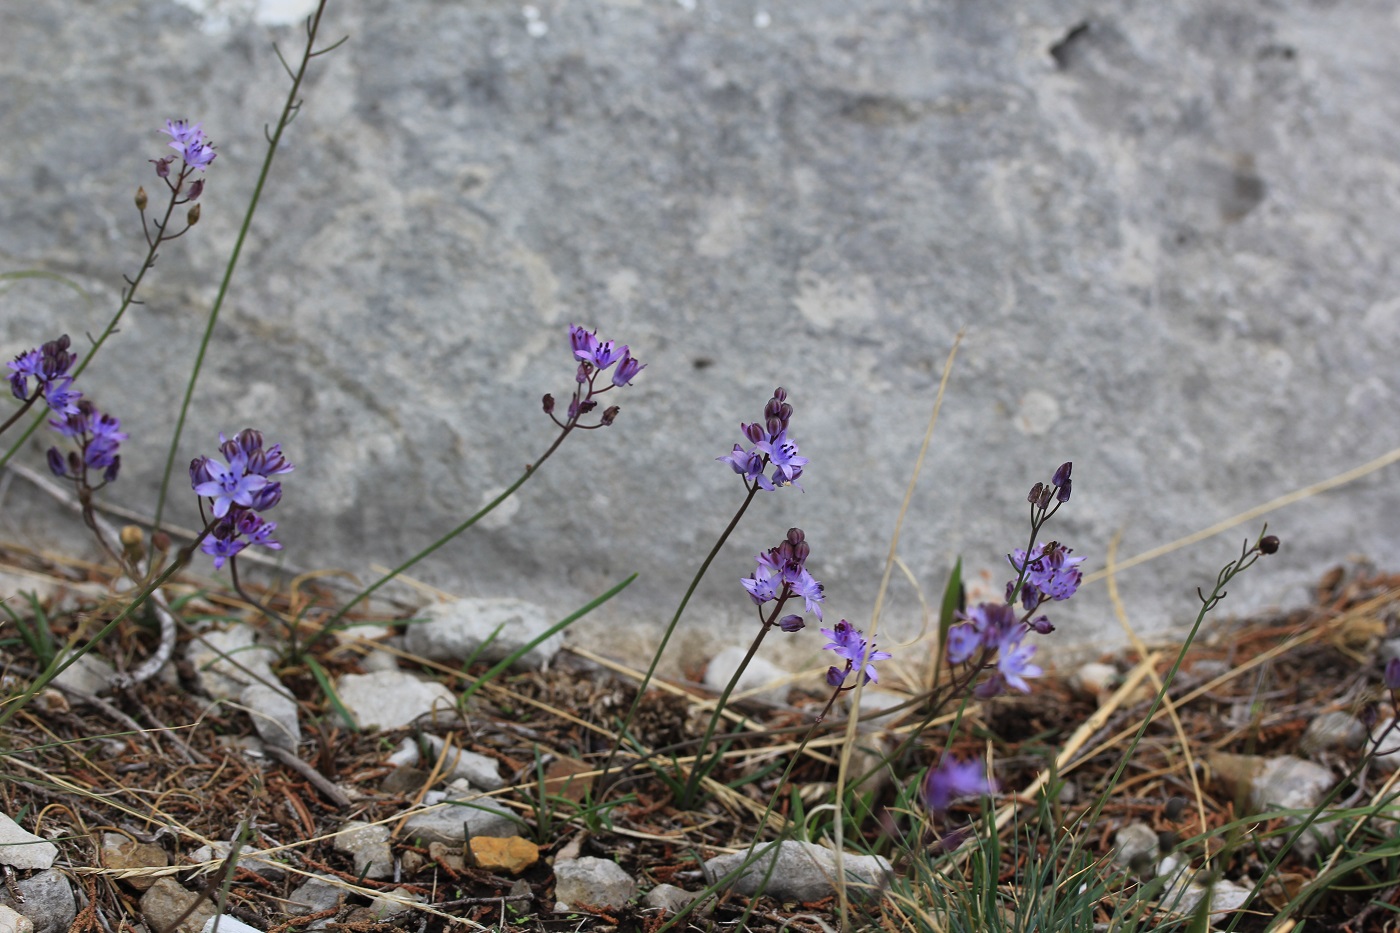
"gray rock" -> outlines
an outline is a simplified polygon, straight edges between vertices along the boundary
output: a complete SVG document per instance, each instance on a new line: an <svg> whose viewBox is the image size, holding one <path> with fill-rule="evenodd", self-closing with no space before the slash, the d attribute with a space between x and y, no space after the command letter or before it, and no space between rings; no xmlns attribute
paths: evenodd
<svg viewBox="0 0 1400 933"><path fill-rule="evenodd" d="M258 645L255 632L250 626L236 625L226 630L210 629L191 641L186 650L188 659L194 668L201 688L207 694L216 699L238 699L248 685L260 682L275 686L278 682L270 666L277 658L273 650Z"/></svg>
<svg viewBox="0 0 1400 933"><path fill-rule="evenodd" d="M1298 748L1303 755L1313 755L1321 751L1336 749L1355 749L1360 747L1367 735L1365 727L1356 717L1344 712L1336 711L1323 714L1310 721L1299 741Z"/></svg>
<svg viewBox="0 0 1400 933"><path fill-rule="evenodd" d="M289 915L300 916L330 909L338 906L346 893L343 887L323 877L318 876L310 878L290 892L284 909ZM323 929L328 925L329 918L312 922L307 928L312 930Z"/></svg>
<svg viewBox="0 0 1400 933"><path fill-rule="evenodd" d="M216 916L218 912L213 904L206 900L200 900L197 894L187 890L172 878L162 877L143 894L139 903L142 916L153 930L168 930L172 933L199 933L206 922ZM175 926L175 922L190 909L191 905L195 905L192 912Z"/></svg>
<svg viewBox="0 0 1400 933"><path fill-rule="evenodd" d="M282 691L255 682L244 688L240 695L240 701L252 718L255 729L264 742L294 752L301 739L297 703Z"/></svg>
<svg viewBox="0 0 1400 933"><path fill-rule="evenodd" d="M641 901L645 907L657 910L661 910L668 914L674 914L685 908L696 899L699 895L669 884L659 884L646 893Z"/></svg>
<svg viewBox="0 0 1400 933"><path fill-rule="evenodd" d="M556 882L555 897L559 905L555 910L566 910L575 905L586 905L604 908L619 908L626 905L635 892L637 882L612 860L586 856L575 859L560 859L553 865Z"/></svg>
<svg viewBox="0 0 1400 933"><path fill-rule="evenodd" d="M484 836L507 837L518 834L519 825L507 817L510 811L490 798L464 794L449 801L441 792L434 791L425 796L425 801L430 807L414 813L405 823L402 835L409 838L418 837L424 841L460 845L470 836Z"/></svg>
<svg viewBox="0 0 1400 933"><path fill-rule="evenodd" d="M488 791L495 790L505 786L505 781L499 776L499 765L495 759L455 747L450 754L448 763L447 780L464 779L473 787ZM433 747L435 753L440 754L445 743L442 737L426 733L424 740Z"/></svg>
<svg viewBox="0 0 1400 933"><path fill-rule="evenodd" d="M417 614L426 621L410 624L404 637L404 649L413 655L432 660L460 662L474 656L485 661L499 661L543 634L558 620L550 618L540 606L518 599L460 599L452 602L431 604ZM556 633L522 656L516 665L520 667L537 669L547 664L563 645L563 633Z"/></svg>
<svg viewBox="0 0 1400 933"><path fill-rule="evenodd" d="M415 567L413 574L452 591L517 593L565 612L636 569L638 582L570 631L597 651L646 655L695 567L743 493L721 456L780 381L791 390L808 491L762 492L765 516L801 514L831 605L871 606L897 505L952 335L970 322L935 440L928 459L900 544L912 576L936 600L955 554L1000 579L1024 491L1073 453L1076 495L1047 531L1097 562L1124 514L1164 542L1400 446L1394 257L1400 254L1400 127L1388 111L1400 74L1390 3L1355 3L1325 15L1314 0L1268 2L861 4L840 0L753 4L630 2L541 4L528 22L517 5L403 0L332 7L325 33L356 35L355 49L317 60L217 329L181 457L214 452L218 431L260 426L299 464L276 511L285 562L363 570L413 554L522 473L555 437L538 399L574 385L563 325L579 318L628 343L648 362L611 429L574 433L501 510ZM179 112L202 121L220 149L191 235L168 245L113 339L78 384L130 425L122 480L101 493L110 505L149 508L170 419L261 158L261 132L280 93L273 38L285 53L307 4L189 1L134 18L125 4L51 0L3 3L7 41L0 84L25 90L0 116L4 267L58 273L88 294L42 278L11 281L0 299L0 349L7 358L60 332L99 334L141 242L132 192L161 190L146 160L167 152L141 89L181 88ZM1290 507L1284 549L1231 587L1229 613L1302 596L1325 555L1400 551L1400 484L1357 482ZM692 601L675 660L700 661L753 630L752 607L735 586L754 550L777 542L746 523ZM1209 582L1238 545L1236 533L1161 557L1136 581L1134 622L1145 637L1190 615L1189 586ZM77 554L86 530L43 496L9 495L0 534ZM1100 585L1053 610L1057 642L1102 647L1123 638ZM893 645L920 625L914 586L892 586L885 612ZM773 641L771 660L794 669L816 639L808 633ZM169 501L172 522L197 522L189 495ZM133 48L181 50L135 57L108 53ZM46 152L85 152L56 166Z"/></svg>
<svg viewBox="0 0 1400 933"><path fill-rule="evenodd" d="M0 933L36 933L33 922L7 905L0 905Z"/></svg>
<svg viewBox="0 0 1400 933"><path fill-rule="evenodd" d="M58 853L57 846L24 829L6 815L0 813L0 863L18 869L48 869L53 865Z"/></svg>
<svg viewBox="0 0 1400 933"><path fill-rule="evenodd" d="M1070 677L1069 685L1075 692L1088 697L1098 697L1106 695L1115 685L1119 678L1119 673L1114 666L1098 662L1091 662L1079 666Z"/></svg>
<svg viewBox="0 0 1400 933"><path fill-rule="evenodd" d="M1152 828L1141 822L1133 822L1121 828L1115 835L1114 862L1142 875L1150 875L1160 848L1157 834Z"/></svg>
<svg viewBox="0 0 1400 933"><path fill-rule="evenodd" d="M835 854L828 848L811 843L796 841L783 841L777 852L771 851L756 859L731 886L745 896L756 892L775 855L777 860L765 892L781 900L813 901L835 893L833 882L837 875ZM844 863L849 895L854 899L877 898L884 889L892 872L890 863L882 857L845 854ZM747 851L714 857L703 864L702 870L707 883L712 884L739 867L747 857Z"/></svg>
<svg viewBox="0 0 1400 933"><path fill-rule="evenodd" d="M59 870L47 869L17 882L16 886L23 898L22 903L15 900L7 889L0 885L0 903L12 908L32 921L36 933L66 933L76 915L77 907L73 889L67 878Z"/></svg>
<svg viewBox="0 0 1400 933"><path fill-rule="evenodd" d="M336 850L353 855L355 873L371 879L379 880L390 877L393 873L393 857L390 845L391 832L389 826L378 824L370 824L363 821L354 820L344 823L334 842Z"/></svg>
<svg viewBox="0 0 1400 933"><path fill-rule="evenodd" d="M456 697L442 683L422 680L404 671L382 671L364 675L346 674L339 679L336 689L341 700L361 728L389 730L409 725L421 716L455 714Z"/></svg>
<svg viewBox="0 0 1400 933"><path fill-rule="evenodd" d="M769 661L760 655L756 655L748 664L735 687L735 695L757 691L752 698L775 705L786 705L791 688L790 673ZM712 658L706 670L704 681L706 687L717 693L724 689L747 652L747 647L731 646L721 651Z"/></svg>
<svg viewBox="0 0 1400 933"><path fill-rule="evenodd" d="M403 767L416 765L420 758L420 752L418 744L413 738L407 737L402 740L397 750L387 757L386 763L395 767Z"/></svg>
<svg viewBox="0 0 1400 933"><path fill-rule="evenodd" d="M276 881L286 877L286 869L282 861L285 856L281 854L263 857L260 850L244 846L239 850L238 867L252 872L266 879ZM210 845L201 846L189 853L189 859L196 863L208 862L216 859L225 860L231 855L233 848L232 843L224 841L217 841Z"/></svg>
<svg viewBox="0 0 1400 933"><path fill-rule="evenodd" d="M1271 809L1310 810L1319 802L1336 781L1330 770L1315 763L1291 756L1280 756L1268 759L1255 777L1250 790L1250 803L1255 813Z"/></svg>
<svg viewBox="0 0 1400 933"><path fill-rule="evenodd" d="M1385 717L1376 723L1370 734L1370 742L1375 746L1376 752L1374 759L1376 765L1386 771L1400 770L1400 727L1396 726L1393 717Z"/></svg>
<svg viewBox="0 0 1400 933"><path fill-rule="evenodd" d="M1228 879L1221 879L1209 888L1198 880L1200 873L1192 871L1188 863L1180 860L1175 856L1168 856L1162 860L1161 873L1167 876L1173 876L1163 892L1161 899L1162 905L1175 912L1189 915L1209 892L1211 900L1210 908L1214 920L1241 907L1250 894L1250 890Z"/></svg>
<svg viewBox="0 0 1400 933"><path fill-rule="evenodd" d="M373 921L385 920L404 913L412 909L410 905L423 903L427 900L423 895L412 892L404 888L396 888L386 894L375 897L365 911L363 919Z"/></svg>
<svg viewBox="0 0 1400 933"><path fill-rule="evenodd" d="M59 685L91 695L100 696L110 691L115 669L111 662L92 652L81 656L71 665L53 679Z"/></svg>

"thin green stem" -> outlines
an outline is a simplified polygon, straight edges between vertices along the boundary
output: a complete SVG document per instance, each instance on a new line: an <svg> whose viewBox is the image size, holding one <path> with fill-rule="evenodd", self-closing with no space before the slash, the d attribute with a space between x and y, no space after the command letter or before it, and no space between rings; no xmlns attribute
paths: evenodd
<svg viewBox="0 0 1400 933"><path fill-rule="evenodd" d="M621 742L632 722L668 643L688 603L703 577L761 488L755 484L749 489L748 494L696 572L666 629L645 675L639 685L633 701L618 731L619 739L613 746L597 780L599 788L606 788L606 780Z"/></svg>
<svg viewBox="0 0 1400 933"><path fill-rule="evenodd" d="M152 525L153 531L160 528L174 464L194 390L225 298L256 212L283 134L300 106L297 96L311 59L319 53L312 51L326 3L322 0L307 25L307 38L300 66L292 77L292 84L274 132L268 141L268 149L251 198L207 321L177 418L166 461Z"/></svg>

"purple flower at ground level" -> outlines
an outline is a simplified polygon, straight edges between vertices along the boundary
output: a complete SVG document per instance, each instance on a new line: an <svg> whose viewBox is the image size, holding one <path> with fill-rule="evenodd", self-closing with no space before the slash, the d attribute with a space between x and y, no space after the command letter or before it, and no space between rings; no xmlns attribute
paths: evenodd
<svg viewBox="0 0 1400 933"><path fill-rule="evenodd" d="M999 645L998 666L998 674L1011 687L1023 693L1031 693L1031 688L1024 678L1041 676L1043 671L1039 666L1029 663L1036 650L1036 645L1023 645L1018 634L1015 638L1008 638Z"/></svg>
<svg viewBox="0 0 1400 933"><path fill-rule="evenodd" d="M960 797L996 793L996 783L988 778L985 764L979 760L961 761L949 754L945 754L936 769L931 769L925 781L923 792L924 800L929 809L940 815L946 813L953 800Z"/></svg>
<svg viewBox="0 0 1400 933"><path fill-rule="evenodd" d="M845 675L855 668L863 665L863 673L867 682L878 682L878 676L873 663L893 657L889 652L873 650L874 644L868 643L863 633L846 620L842 619L833 629L821 629L822 634L827 636L831 640L822 650L832 650L837 656L845 659L847 663L840 682L844 683ZM828 681L832 676L829 671Z"/></svg>
<svg viewBox="0 0 1400 933"><path fill-rule="evenodd" d="M981 633L971 624L965 623L950 627L947 638L947 655L949 663L955 665L968 661L982 644Z"/></svg>

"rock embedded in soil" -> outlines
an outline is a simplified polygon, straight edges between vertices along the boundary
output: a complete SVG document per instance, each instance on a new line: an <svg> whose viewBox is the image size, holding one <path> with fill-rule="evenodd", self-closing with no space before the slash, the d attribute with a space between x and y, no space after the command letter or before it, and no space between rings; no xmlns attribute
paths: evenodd
<svg viewBox="0 0 1400 933"><path fill-rule="evenodd" d="M1321 765L1291 756L1271 757L1217 753L1208 756L1207 761L1216 780L1231 794L1246 793L1250 814L1276 809L1309 810L1318 803L1335 781L1331 771Z"/></svg>
<svg viewBox="0 0 1400 933"><path fill-rule="evenodd" d="M299 723L297 703L282 691L260 683L253 683L244 688L240 695L240 701L250 715L256 732L265 743L294 752L302 737Z"/></svg>
<svg viewBox="0 0 1400 933"><path fill-rule="evenodd" d="M587 856L576 859L557 860L554 866L556 911L567 910L576 904L604 908L619 908L626 905L635 892L636 882L619 866L611 860Z"/></svg>
<svg viewBox="0 0 1400 933"><path fill-rule="evenodd" d="M677 913L695 900L699 895L669 884L662 883L656 886L646 893L642 900L644 907L663 911L668 914Z"/></svg>
<svg viewBox="0 0 1400 933"><path fill-rule="evenodd" d="M404 647L410 654L431 660L460 662L474 656L485 661L499 661L545 633L557 620L552 620L541 606L514 598L487 599L467 598L448 602L430 604L417 614L426 621L410 624L404 637ZM563 633L555 633L523 655L514 666L538 670L548 664L563 646Z"/></svg>
<svg viewBox="0 0 1400 933"><path fill-rule="evenodd" d="M1152 828L1141 822L1132 822L1117 831L1114 841L1114 861L1140 875L1148 875L1155 862L1160 850L1158 835Z"/></svg>
<svg viewBox="0 0 1400 933"><path fill-rule="evenodd" d="M8 906L0 905L0 933L36 933L35 926L31 920Z"/></svg>
<svg viewBox="0 0 1400 933"><path fill-rule="evenodd" d="M230 915L224 914L209 918L201 929L201 933L215 933L217 924L217 933L261 933L263 932Z"/></svg>
<svg viewBox="0 0 1400 933"><path fill-rule="evenodd" d="M316 876L309 879L291 891L285 904L284 909L287 914L297 916L321 912L338 906L346 892L341 886L321 876ZM325 921L317 920L308 929L319 929L325 927Z"/></svg>
<svg viewBox="0 0 1400 933"><path fill-rule="evenodd" d="M833 850L811 843L796 841L783 841L776 852L771 850L754 860L731 886L745 896L756 892L775 856L777 863L770 876L765 893L782 900L813 901L836 893L832 883L836 876L836 858ZM854 899L877 898L887 885L892 873L891 864L881 856L862 856L847 853L843 857L848 894ZM705 862L702 868L707 883L712 884L739 867L748 855L747 851L718 856ZM760 843L759 850L771 843Z"/></svg>
<svg viewBox="0 0 1400 933"><path fill-rule="evenodd" d="M1298 749L1301 754L1310 756L1322 751L1334 749L1358 749L1366 738L1366 728L1356 717L1342 711L1334 711L1322 715L1310 721L1304 733L1299 740Z"/></svg>
<svg viewBox="0 0 1400 933"><path fill-rule="evenodd" d="M536 844L519 836L501 837L475 836L468 841L467 850L475 867L486 871L519 874L539 861L539 849Z"/></svg>
<svg viewBox="0 0 1400 933"><path fill-rule="evenodd" d="M352 855L355 874L374 880L382 880L393 875L393 857L390 845L391 832L389 826L353 820L345 823L334 841L334 847L338 851Z"/></svg>
<svg viewBox="0 0 1400 933"><path fill-rule="evenodd" d="M0 865L8 865L17 869L48 869L53 865L58 853L57 847L53 844L19 826L15 821L6 815L0 813Z"/></svg>
<svg viewBox="0 0 1400 933"><path fill-rule="evenodd" d="M474 787L487 791L496 790L505 786L505 781L499 776L499 765L495 759L454 746L445 763L445 775L448 780L463 778ZM436 735L428 734L423 737L437 755L441 755L446 740Z"/></svg>
<svg viewBox="0 0 1400 933"><path fill-rule="evenodd" d="M162 846L152 843L143 843L118 833L104 833L103 838L101 856L104 867L118 870L166 867L169 863L168 855ZM156 877L148 875L134 875L118 879L136 891L144 892L154 884Z"/></svg>
<svg viewBox="0 0 1400 933"><path fill-rule="evenodd" d="M265 859L260 857L262 850L243 846L239 852L237 867L251 872L269 880L278 881L286 876L286 868L278 859L280 855ZM211 845L202 846L190 852L188 856L191 861L198 863L227 859L233 851L233 844L225 841L216 841Z"/></svg>
<svg viewBox="0 0 1400 933"><path fill-rule="evenodd" d="M420 904L425 902L425 897L401 887L374 898L368 907L359 908L351 916L351 921L374 922L385 920L404 913L412 909L411 904Z"/></svg>
<svg viewBox="0 0 1400 933"><path fill-rule="evenodd" d="M54 682L61 686L94 696L98 696L110 692L112 679L116 671L111 662L91 652L79 657L73 663L54 678Z"/></svg>
<svg viewBox="0 0 1400 933"><path fill-rule="evenodd" d="M77 906L72 886L64 874L53 868L35 874L17 882L15 886L22 897L22 904L13 898L7 886L0 886L0 903L13 908L32 922L36 933L66 933L76 916Z"/></svg>
<svg viewBox="0 0 1400 933"><path fill-rule="evenodd" d="M419 838L426 842L441 842L445 844L461 846L468 837L485 836L512 836L518 834L518 825L509 818L510 811L490 798L474 795L469 791L458 791L451 802L443 792L434 791L425 795L425 804L445 804L414 812L406 821L401 836L408 838Z"/></svg>
<svg viewBox="0 0 1400 933"><path fill-rule="evenodd" d="M791 674L761 656L754 656L744 670L735 687L735 695L757 690L750 698L776 705L787 705L791 684L787 682ZM718 694L727 685L747 653L746 647L730 646L717 653L711 660L706 670L704 681L706 687Z"/></svg>
<svg viewBox="0 0 1400 933"><path fill-rule="evenodd" d="M362 729L390 730L409 725L423 715L455 715L456 697L439 682L422 680L404 671L382 671L364 675L346 674L339 679L336 689L341 701Z"/></svg>
<svg viewBox="0 0 1400 933"><path fill-rule="evenodd" d="M276 686L278 681L270 666L276 659L276 652L257 644L256 633L250 626L237 625L226 630L210 629L191 641L186 649L186 657L194 668L197 679L203 692L217 700L236 700L248 685L261 682Z"/></svg>
<svg viewBox="0 0 1400 933"><path fill-rule="evenodd" d="M206 900L199 901L199 895L187 890L171 878L161 878L140 898L140 910L148 926L155 930L166 930L194 904L194 910L169 933L199 933L206 922L216 916L218 912L213 904Z"/></svg>

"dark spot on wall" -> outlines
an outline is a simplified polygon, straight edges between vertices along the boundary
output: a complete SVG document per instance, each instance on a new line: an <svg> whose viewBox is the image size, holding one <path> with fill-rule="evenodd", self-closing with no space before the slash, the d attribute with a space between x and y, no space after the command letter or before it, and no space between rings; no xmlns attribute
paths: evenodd
<svg viewBox="0 0 1400 933"><path fill-rule="evenodd" d="M696 370L702 370L707 369L714 364L714 359L703 357L697 357L692 362L692 367Z"/></svg>
<svg viewBox="0 0 1400 933"><path fill-rule="evenodd" d="M1087 20L1077 24L1067 31L1063 38L1051 46L1048 51L1059 69L1068 70L1075 62L1090 31L1090 24Z"/></svg>
<svg viewBox="0 0 1400 933"><path fill-rule="evenodd" d="M918 107L894 97L871 95L861 95L841 104L840 114L843 118L859 123L872 126L889 126L907 124L917 121L922 115Z"/></svg>

